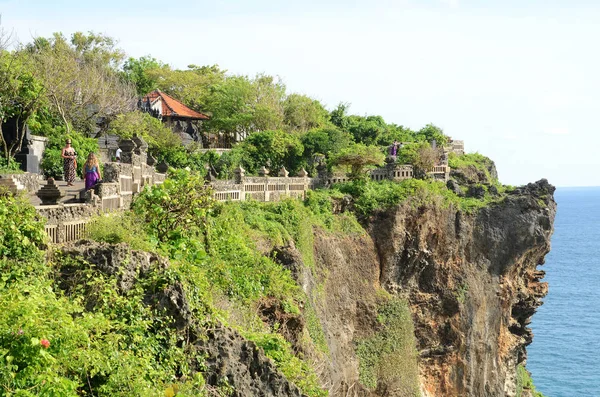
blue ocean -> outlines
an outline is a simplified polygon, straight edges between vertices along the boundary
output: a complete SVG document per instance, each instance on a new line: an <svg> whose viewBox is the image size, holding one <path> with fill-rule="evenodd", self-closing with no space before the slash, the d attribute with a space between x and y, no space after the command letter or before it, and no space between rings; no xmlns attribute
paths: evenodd
<svg viewBox="0 0 600 397"><path fill-rule="evenodd" d="M540 268L546 271L545 281L549 282L549 291L543 305L533 317L531 327L534 333L533 343L528 347L528 367L538 390L548 397L567 397L600 396L600 187L593 188L559 188L555 193L558 209L552 241L552 249L546 258L546 264Z"/></svg>

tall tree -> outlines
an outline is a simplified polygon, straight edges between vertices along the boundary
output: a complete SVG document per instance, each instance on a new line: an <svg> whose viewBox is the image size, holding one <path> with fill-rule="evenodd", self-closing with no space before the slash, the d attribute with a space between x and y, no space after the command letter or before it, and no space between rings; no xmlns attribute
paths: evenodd
<svg viewBox="0 0 600 397"><path fill-rule="evenodd" d="M284 119L284 123L292 130L296 130L304 132L310 129L323 127L327 124L329 117L329 113L320 102L304 95L296 94L289 94L283 103Z"/></svg>
<svg viewBox="0 0 600 397"><path fill-rule="evenodd" d="M158 75L155 71L170 70L168 66L148 55L137 58L129 58L125 63L123 67L123 73L126 80L135 85L137 95L142 96L158 88Z"/></svg>
<svg viewBox="0 0 600 397"><path fill-rule="evenodd" d="M212 115L211 120L206 122L206 126L213 131L236 135L238 139L244 139L254 132L279 129L283 128L283 100L285 96L285 85L278 79L274 77L260 74L253 79L243 76L228 76L219 84L212 87L206 105Z"/></svg>
<svg viewBox="0 0 600 397"><path fill-rule="evenodd" d="M5 50L0 50L0 142L4 158L8 159L14 156L21 147L24 139L27 121L33 116L35 112L43 103L45 90L43 85L34 75L32 66L28 59L17 52L9 52ZM16 135L9 143L4 137L3 125L10 119L14 119L16 127Z"/></svg>
<svg viewBox="0 0 600 397"><path fill-rule="evenodd" d="M386 156L381 152L378 147L368 146L361 143L356 143L342 150L336 155L332 157L331 161L334 165L349 166L351 170L350 177L353 179L364 179L367 177L366 173L367 169L382 165Z"/></svg>
<svg viewBox="0 0 600 397"><path fill-rule="evenodd" d="M114 47L114 41L107 37L91 33L87 35L78 32L73 35L70 42L61 34L57 33L51 38L37 38L22 51L30 57L36 65L34 73L44 84L46 95L52 108L63 121L68 134L72 126L81 131L94 131L98 123L102 122L106 125L119 114L133 109L135 105L135 94L133 86L122 81L116 69L123 58L123 53Z"/></svg>
<svg viewBox="0 0 600 397"><path fill-rule="evenodd" d="M210 96L215 87L224 82L226 71L219 68L218 65L204 66L189 65L187 70L174 70L167 66L163 66L159 68L148 68L145 73L147 74L149 79L156 81L156 87L181 101L193 109L204 112L209 112L210 108L208 105Z"/></svg>

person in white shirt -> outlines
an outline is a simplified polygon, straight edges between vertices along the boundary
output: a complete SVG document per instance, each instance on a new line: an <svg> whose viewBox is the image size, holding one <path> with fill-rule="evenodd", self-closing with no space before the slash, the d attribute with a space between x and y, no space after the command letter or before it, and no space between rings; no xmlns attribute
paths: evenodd
<svg viewBox="0 0 600 397"><path fill-rule="evenodd" d="M116 156L116 161L119 162L121 161L121 155L122 151L119 147L116 151L115 158Z"/></svg>

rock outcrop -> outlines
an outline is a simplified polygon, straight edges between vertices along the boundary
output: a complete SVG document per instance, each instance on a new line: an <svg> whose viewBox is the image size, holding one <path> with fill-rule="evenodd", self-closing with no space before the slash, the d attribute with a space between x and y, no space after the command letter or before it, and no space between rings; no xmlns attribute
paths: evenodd
<svg viewBox="0 0 600 397"><path fill-rule="evenodd" d="M369 235L350 237L333 236L317 231L315 235L315 270L298 271L299 267L290 263L295 256L287 253L286 261L311 299L324 328L329 351L321 375L333 396L402 395L389 392L368 391L359 383L358 362L355 352L357 341L375 332L377 325L377 310L381 288L408 301L412 313L419 356L421 391L424 396L491 396L513 396L516 392L516 367L526 361L526 348L533 336L527 324L547 292L547 284L540 281L545 273L536 267L542 264L549 249L556 207L553 197L554 188L543 180L515 190L502 201L469 214L434 204L414 208L409 201L393 209L374 215L368 222Z"/></svg>
<svg viewBox="0 0 600 397"><path fill-rule="evenodd" d="M190 366L202 372L208 385L214 387L228 387L228 395L234 397L302 397L301 391L278 370L273 363L255 343L247 340L234 330L218 324L208 330L195 327L183 286L180 282L174 282L159 290L147 292L144 297L144 303L157 309L167 317L173 319L173 326L184 331L196 354L190 355ZM140 281L167 268L170 264L167 260L156 254L133 250L126 244L106 244L83 240L74 244L63 247L61 254L76 259L65 263L71 263L58 269L56 276L59 287L68 293L70 288L86 283L77 276L82 267L88 267L106 275L116 277L116 284L120 293L127 293ZM86 310L94 311L94 301L87 301ZM202 362L197 362L197 357L203 357Z"/></svg>

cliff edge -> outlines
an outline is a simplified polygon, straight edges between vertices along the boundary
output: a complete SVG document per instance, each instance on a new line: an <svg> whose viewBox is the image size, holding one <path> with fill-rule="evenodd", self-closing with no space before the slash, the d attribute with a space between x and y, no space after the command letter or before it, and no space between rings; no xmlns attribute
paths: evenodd
<svg viewBox="0 0 600 397"><path fill-rule="evenodd" d="M427 396L515 396L517 392L517 365L526 363L526 348L534 336L528 327L531 317L547 292L547 284L540 281L545 273L538 269L549 251L556 206L553 196L554 188L545 179L511 191L503 200L468 214L453 207L434 203L416 206L409 200L389 210L378 212L365 221L368 235L353 238L332 236L316 231L315 239L316 270L297 276L311 299L324 329L329 350L326 367L321 373L332 395L381 396L398 396L415 395L399 386L401 374L391 377L378 374L373 387L365 387L360 374L361 359L356 352L357 343L381 331L378 309L381 305L381 290L407 302L413 321L421 395Z"/></svg>

